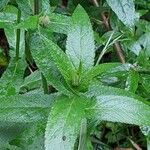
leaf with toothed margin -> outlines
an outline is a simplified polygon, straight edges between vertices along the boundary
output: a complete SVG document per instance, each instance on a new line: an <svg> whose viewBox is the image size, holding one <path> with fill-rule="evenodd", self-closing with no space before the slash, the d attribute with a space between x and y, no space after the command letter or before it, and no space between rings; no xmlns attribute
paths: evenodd
<svg viewBox="0 0 150 150"><path fill-rule="evenodd" d="M52 104L55 98L55 95L46 95L38 93L34 93L36 94L29 94L10 96L0 96L0 121L15 122L33 122L37 121L46 120Z"/></svg>
<svg viewBox="0 0 150 150"><path fill-rule="evenodd" d="M90 87L88 93L87 91L87 95L89 95L89 97L94 97L92 98L96 99L96 103L94 107L93 105L91 108L95 113L95 119L100 121L101 120L116 122L126 123L128 124L143 125L147 126L150 125L150 106L140 97L139 97L132 93L121 89L105 86L103 86L97 83L93 83Z"/></svg>
<svg viewBox="0 0 150 150"><path fill-rule="evenodd" d="M70 94L69 90L67 90L67 86L64 83L64 79L65 77L66 81L69 81L71 79L72 69L69 63L66 58L65 53L57 46L51 41L39 33L36 32L31 35L30 43L30 47L32 52L32 55L40 71L43 73L47 80L49 84L50 84L55 87L58 91L66 94ZM62 72L62 76L61 74ZM63 77L64 75L64 78Z"/></svg>
<svg viewBox="0 0 150 150"><path fill-rule="evenodd" d="M86 112L86 108L90 106L91 106L91 101L85 97L74 96L69 98L69 97L60 95L62 96L57 98L57 100L53 106L49 116L48 119L45 136L45 146L46 150L51 150L49 149L58 150L69 150L74 149L74 145L78 136L80 129L81 121L85 118L87 117Z"/></svg>
<svg viewBox="0 0 150 150"><path fill-rule="evenodd" d="M72 16L72 21L68 35L66 49L66 53L68 56L68 57L72 63L72 64L77 71L80 67L80 63L81 64L83 72L88 70L91 69L94 64L95 51L95 47L94 38L93 32L89 17L82 6L78 5L78 6L75 10ZM82 20L81 18L82 15Z"/></svg>

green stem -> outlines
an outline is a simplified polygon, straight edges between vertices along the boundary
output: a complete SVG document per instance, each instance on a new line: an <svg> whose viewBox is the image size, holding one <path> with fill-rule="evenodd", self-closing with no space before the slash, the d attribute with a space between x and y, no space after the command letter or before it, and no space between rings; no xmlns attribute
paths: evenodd
<svg viewBox="0 0 150 150"><path fill-rule="evenodd" d="M21 33L20 29L17 29L16 32L16 59L18 60L19 59L19 55L20 43L20 33ZM18 23L20 23L21 19L21 11L22 10L18 9L17 22Z"/></svg>
<svg viewBox="0 0 150 150"><path fill-rule="evenodd" d="M34 15L38 15L40 11L40 2L39 1L41 0L34 0Z"/></svg>
<svg viewBox="0 0 150 150"><path fill-rule="evenodd" d="M44 94L49 94L49 89L48 88L47 81L43 74L41 72L43 86Z"/></svg>

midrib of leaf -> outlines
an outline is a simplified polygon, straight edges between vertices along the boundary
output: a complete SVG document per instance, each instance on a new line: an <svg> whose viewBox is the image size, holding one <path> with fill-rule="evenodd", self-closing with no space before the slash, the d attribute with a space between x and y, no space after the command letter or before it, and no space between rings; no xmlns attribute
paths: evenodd
<svg viewBox="0 0 150 150"><path fill-rule="evenodd" d="M64 128L67 122L68 117L71 111L72 106L74 102L74 98L73 100L70 104L70 107L68 109L67 116L66 114L65 120L63 125L63 129ZM51 136L51 140L52 138L58 129L57 128ZM64 134L64 129L63 132ZM63 134L62 133L62 135L63 135Z"/></svg>

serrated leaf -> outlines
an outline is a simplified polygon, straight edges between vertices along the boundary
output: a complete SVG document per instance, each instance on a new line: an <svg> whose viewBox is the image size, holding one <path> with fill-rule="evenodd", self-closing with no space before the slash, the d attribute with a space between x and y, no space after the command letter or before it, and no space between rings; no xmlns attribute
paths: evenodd
<svg viewBox="0 0 150 150"><path fill-rule="evenodd" d="M0 101L1 101L0 105L0 109L9 108L11 109L16 108L29 108L31 109L35 107L40 108L49 108L53 102L55 98L55 95L46 95L39 93L34 93L28 94L29 93L21 95L7 96L0 96Z"/></svg>
<svg viewBox="0 0 150 150"><path fill-rule="evenodd" d="M72 16L72 23L69 31L68 34L66 49L66 53L68 56L68 57L72 63L72 64L77 71L80 67L80 63L81 64L83 71L83 72L89 70L94 64L95 51L94 38L93 32L89 17L88 16L84 9L79 5L74 12ZM82 20L81 18L82 15Z"/></svg>
<svg viewBox="0 0 150 150"><path fill-rule="evenodd" d="M38 33L34 33L36 34L31 35L31 38L30 43L31 41L30 47L32 51L33 58L35 59L36 63L40 70L44 75L49 83L55 87L55 88L61 92L68 94L70 93L65 87L62 81L63 81L63 77L62 77L58 69L61 71L61 72L65 77L68 81L69 80L71 72L71 67L69 63L65 58L66 58L64 53L62 52L61 51L59 47L54 45L54 43ZM54 59L56 63L56 66L53 60ZM57 70L57 65L58 67L58 68ZM63 57L60 57L61 56ZM66 69L67 68L69 69Z"/></svg>
<svg viewBox="0 0 150 150"><path fill-rule="evenodd" d="M114 0L116 1L112 0L106 0L108 4L111 8L116 14L121 21L127 26L131 27L134 26L135 20L137 17L136 18L135 8L133 0Z"/></svg>
<svg viewBox="0 0 150 150"><path fill-rule="evenodd" d="M46 150L52 149L55 150L70 150L74 148L74 145L78 135L80 128L81 120L85 118L86 118L86 114L85 109L90 106L87 105L89 105L88 101L86 97L79 97L75 96L70 98L65 96L60 96L54 105L48 119L45 136L45 146Z"/></svg>
<svg viewBox="0 0 150 150"><path fill-rule="evenodd" d="M91 108L95 111L95 116L96 120L102 120L115 122L119 122L131 124L140 125L150 125L150 106L145 103L143 99L137 96L132 93L116 88L104 86L96 84L95 85L93 84L90 89L88 94L96 99L96 103L94 107Z"/></svg>
<svg viewBox="0 0 150 150"><path fill-rule="evenodd" d="M0 96L0 102L1 100L0 109L0 121L15 122L32 122L36 121L45 120L46 119L50 109L51 105L53 102L55 98L54 96L41 94L35 93L37 94L14 95L16 96Z"/></svg>

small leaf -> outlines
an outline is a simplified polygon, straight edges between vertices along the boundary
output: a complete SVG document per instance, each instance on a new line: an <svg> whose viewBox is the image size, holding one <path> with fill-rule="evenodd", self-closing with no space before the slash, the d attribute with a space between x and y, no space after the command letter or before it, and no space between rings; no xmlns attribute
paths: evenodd
<svg viewBox="0 0 150 150"><path fill-rule="evenodd" d="M89 103L86 97L78 97L76 96L72 97L60 96L53 106L52 110L48 119L45 136L45 146L46 150L52 149L55 150L70 150L74 148L74 145L76 140L79 133L81 121L86 117L85 109L88 107Z"/></svg>
<svg viewBox="0 0 150 150"><path fill-rule="evenodd" d="M118 17L125 25L130 27L134 26L135 20L137 17L136 18L135 8L133 0L114 0L116 1L112 0L106 0L108 4L116 14Z"/></svg>
<svg viewBox="0 0 150 150"><path fill-rule="evenodd" d="M94 98L95 96L96 102L95 106L91 108L94 112L95 110L95 119L100 121L101 120L116 122L126 123L130 124L141 125L145 125L149 126L150 124L150 106L146 104L142 98L135 95L131 93L124 90L119 89L111 87L104 86L96 84L93 84L90 88L88 95Z"/></svg>
<svg viewBox="0 0 150 150"><path fill-rule="evenodd" d="M84 9L79 5L74 12L72 16L72 23L70 29L68 33L67 44L66 49L67 47L66 54L67 54L75 69L78 71L80 64L81 64L83 71L83 72L88 70L91 69L94 64L95 51L94 38L93 32L89 17L88 16ZM81 18L82 15L82 20Z"/></svg>

